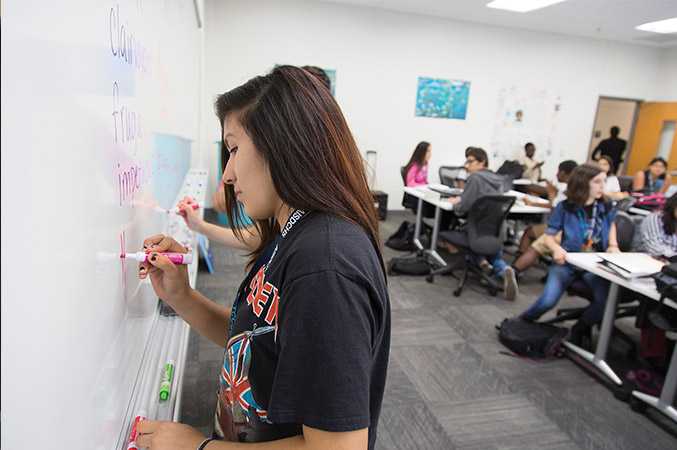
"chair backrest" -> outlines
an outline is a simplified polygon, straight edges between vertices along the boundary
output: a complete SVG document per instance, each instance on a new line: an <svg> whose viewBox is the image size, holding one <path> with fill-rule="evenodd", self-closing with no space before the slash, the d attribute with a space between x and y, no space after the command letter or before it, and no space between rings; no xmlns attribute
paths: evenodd
<svg viewBox="0 0 677 450"><path fill-rule="evenodd" d="M616 217L615 221L617 233L617 240L620 250L624 252L632 251L633 243L637 226L635 221L630 214L623 211L618 211Z"/></svg>
<svg viewBox="0 0 677 450"><path fill-rule="evenodd" d="M492 255L498 253L502 247L505 240L505 234L506 228L505 223L510 210L517 197L501 195L487 195L479 197L473 202L468 215L467 230L470 247L474 253L484 255Z"/></svg>
<svg viewBox="0 0 677 450"><path fill-rule="evenodd" d="M617 176L621 190L622 191L628 192L632 191L632 185L634 177L633 176L623 175L619 175Z"/></svg>
<svg viewBox="0 0 677 450"><path fill-rule="evenodd" d="M405 186L406 186L406 175L405 170L406 166L401 166L400 170L402 179Z"/></svg>
<svg viewBox="0 0 677 450"><path fill-rule="evenodd" d="M519 162L515 161L506 160L502 165L496 172L497 174L504 175L508 177L512 180L521 178L523 174L524 170L524 166L522 166Z"/></svg>
<svg viewBox="0 0 677 450"><path fill-rule="evenodd" d="M618 211L627 211L637 203L637 197L632 196L628 196L628 197L621 199L617 201L615 206Z"/></svg>
<svg viewBox="0 0 677 450"><path fill-rule="evenodd" d="M450 187L457 187L456 181L458 177L460 170L464 170L464 167L460 166L441 166L439 169L439 173L440 183Z"/></svg>

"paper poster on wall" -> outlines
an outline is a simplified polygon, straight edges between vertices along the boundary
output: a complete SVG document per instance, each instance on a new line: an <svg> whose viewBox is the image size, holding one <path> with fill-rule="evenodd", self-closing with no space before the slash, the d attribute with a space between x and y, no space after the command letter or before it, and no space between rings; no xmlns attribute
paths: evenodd
<svg viewBox="0 0 677 450"><path fill-rule="evenodd" d="M419 77L418 84L415 116L458 119L465 121L468 102L470 83L466 81L438 79Z"/></svg>
<svg viewBox="0 0 677 450"><path fill-rule="evenodd" d="M527 142L533 143L536 148L535 160L540 161L549 160L552 156L556 165L564 159L564 152L555 145L562 102L561 96L552 90L537 88L525 88L512 86L500 88L497 111L490 148L491 166L498 167L506 160L514 160L524 155L524 147Z"/></svg>

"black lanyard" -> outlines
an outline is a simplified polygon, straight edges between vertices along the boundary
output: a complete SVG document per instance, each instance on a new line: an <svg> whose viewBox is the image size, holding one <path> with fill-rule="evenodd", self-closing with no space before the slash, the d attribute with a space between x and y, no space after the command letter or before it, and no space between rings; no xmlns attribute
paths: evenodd
<svg viewBox="0 0 677 450"><path fill-rule="evenodd" d="M300 221L305 214L305 211L301 210L294 210L287 221L276 241L270 257L264 267L264 275L272 262L276 254L280 244L295 224ZM259 260L257 260L249 273L238 288L237 294L232 307L229 333L229 337L231 335L235 320L239 301L242 292L251 281L262 266L258 264ZM266 248L259 258L260 259L264 257L273 244L270 244L270 246Z"/></svg>

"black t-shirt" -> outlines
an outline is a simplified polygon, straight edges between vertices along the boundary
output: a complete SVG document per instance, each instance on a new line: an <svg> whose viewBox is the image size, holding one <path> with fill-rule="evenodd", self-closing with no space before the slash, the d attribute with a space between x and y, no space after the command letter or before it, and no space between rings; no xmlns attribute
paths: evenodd
<svg viewBox="0 0 677 450"><path fill-rule="evenodd" d="M376 253L366 234L352 223L322 213L315 212L289 219L296 222L276 249L268 249L252 270L253 275L240 292L222 367L214 434L219 438L233 441L258 442L280 439L302 433L302 425L327 431L349 431L369 427L369 448L373 448L386 378L390 338L390 305L383 271Z"/></svg>

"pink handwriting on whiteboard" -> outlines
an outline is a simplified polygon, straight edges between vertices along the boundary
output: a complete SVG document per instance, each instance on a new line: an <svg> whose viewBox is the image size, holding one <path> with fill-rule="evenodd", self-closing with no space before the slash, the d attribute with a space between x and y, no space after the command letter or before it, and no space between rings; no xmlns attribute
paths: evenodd
<svg viewBox="0 0 677 450"><path fill-rule="evenodd" d="M126 287L126 260L123 258L121 258L122 268L122 285ZM125 244L125 233L124 229L121 235L120 234L121 250L121 254L126 253Z"/></svg>

